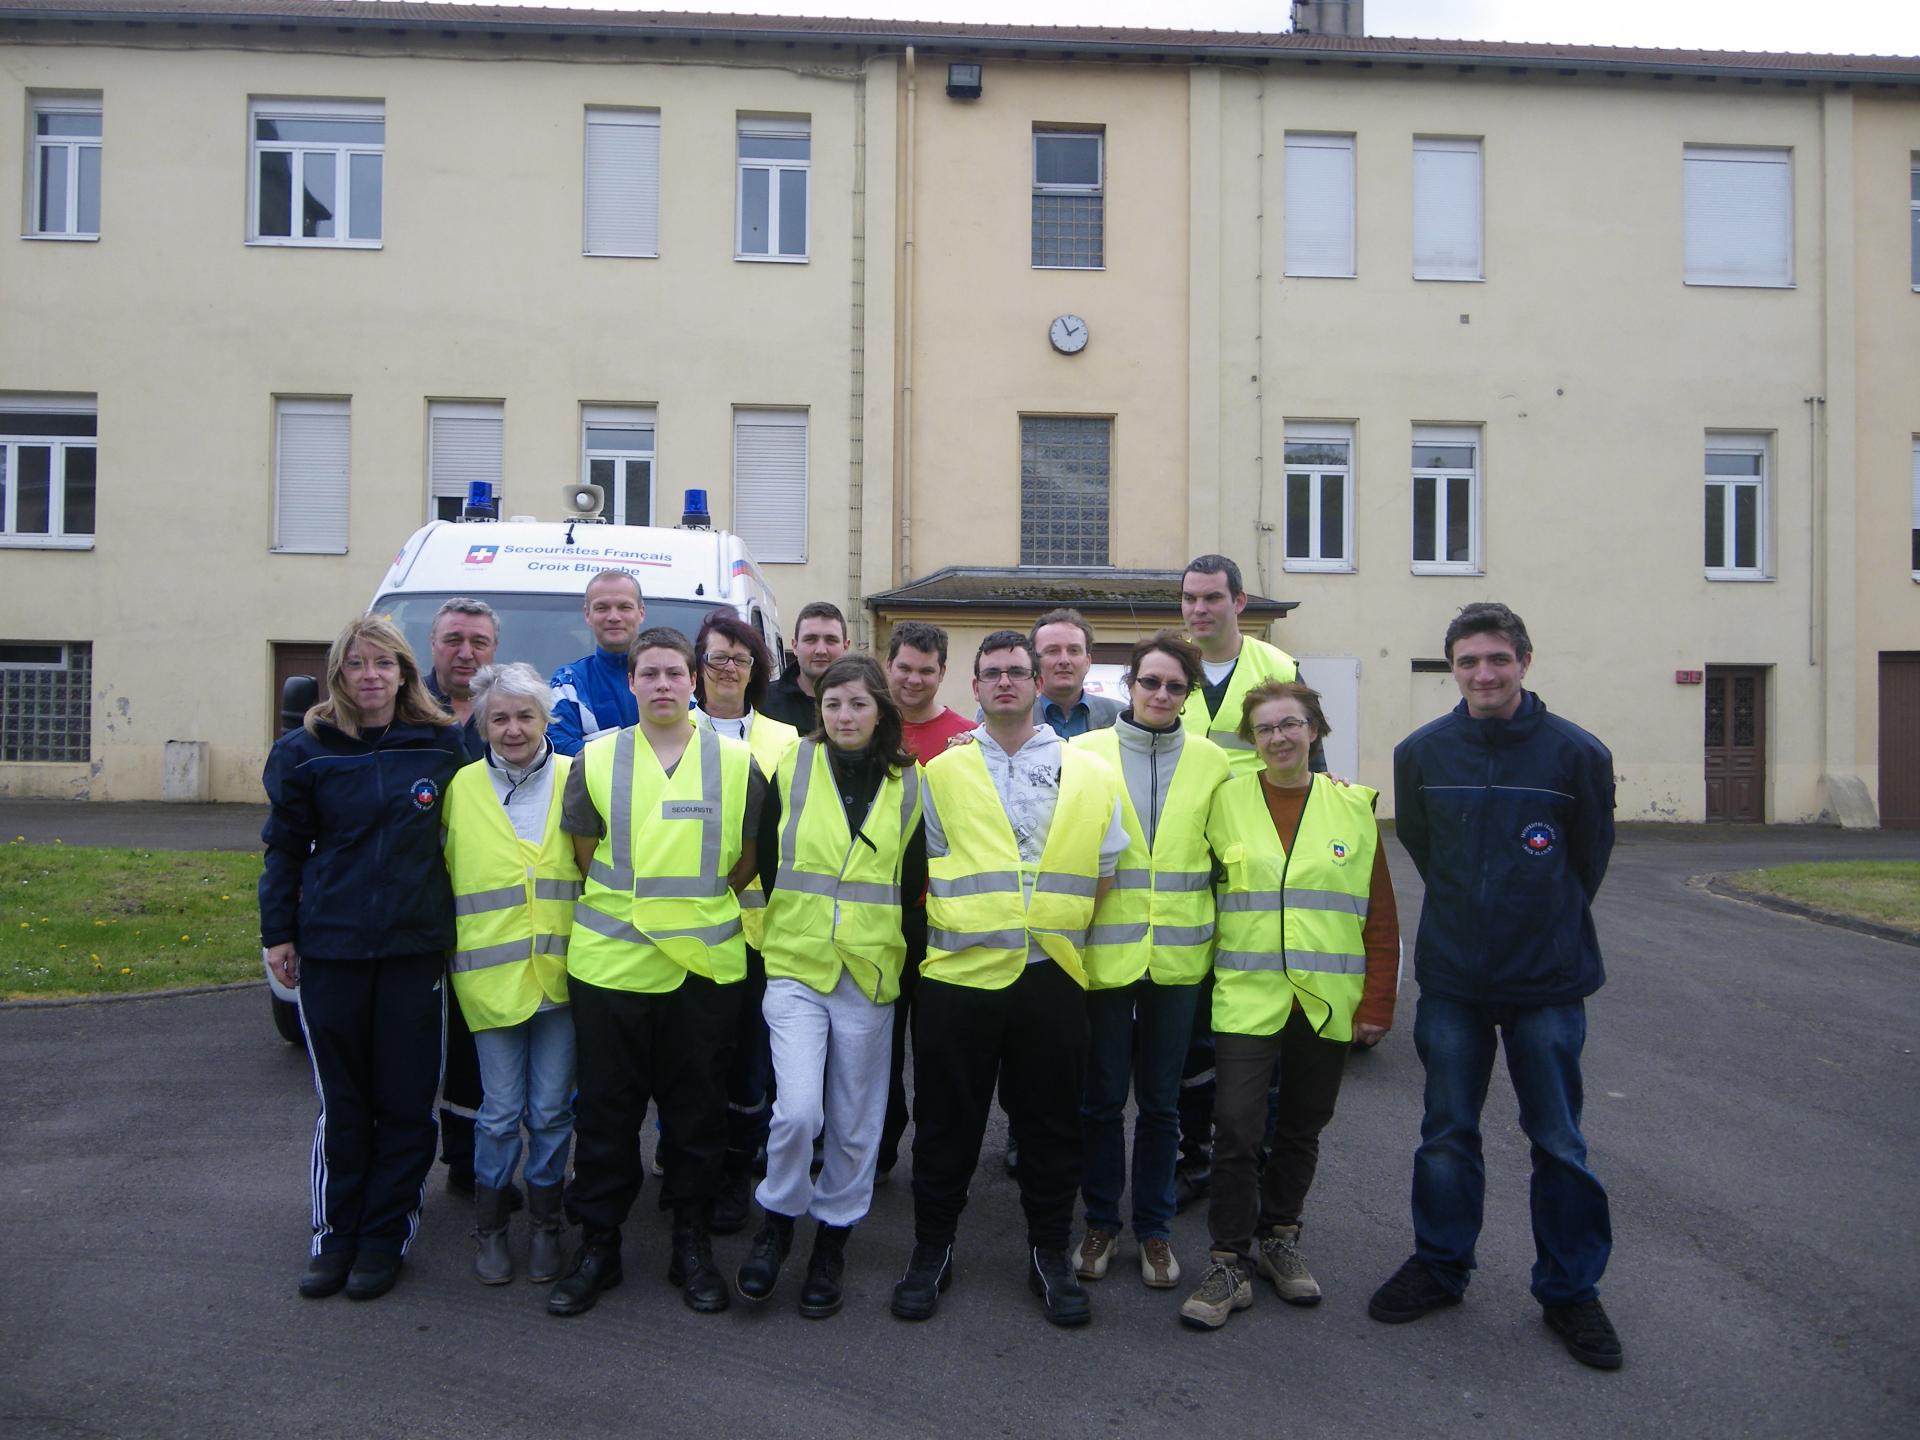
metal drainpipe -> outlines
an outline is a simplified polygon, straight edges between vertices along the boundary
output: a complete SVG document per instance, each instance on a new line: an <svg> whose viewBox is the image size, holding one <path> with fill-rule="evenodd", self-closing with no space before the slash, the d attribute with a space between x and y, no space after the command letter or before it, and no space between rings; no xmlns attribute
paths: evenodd
<svg viewBox="0 0 1920 1440"><path fill-rule="evenodd" d="M902 301L900 483L898 553L898 584L913 579L912 530L913 486L913 415L915 212L915 134L917 88L915 48L910 45L905 48L906 99L902 191Z"/></svg>

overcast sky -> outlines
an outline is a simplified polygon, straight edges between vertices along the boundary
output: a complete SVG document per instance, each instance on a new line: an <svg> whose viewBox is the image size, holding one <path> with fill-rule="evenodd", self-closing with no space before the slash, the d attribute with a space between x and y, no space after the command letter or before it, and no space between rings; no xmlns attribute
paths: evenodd
<svg viewBox="0 0 1920 1440"><path fill-rule="evenodd" d="M1920 55L1920 0L1365 0L1366 30L1372 35L1825 53ZM1149 26L1277 32L1288 29L1291 6L1286 0L932 0L665 0L653 4L626 0L565 0L565 8L695 11L1045 24Z"/></svg>

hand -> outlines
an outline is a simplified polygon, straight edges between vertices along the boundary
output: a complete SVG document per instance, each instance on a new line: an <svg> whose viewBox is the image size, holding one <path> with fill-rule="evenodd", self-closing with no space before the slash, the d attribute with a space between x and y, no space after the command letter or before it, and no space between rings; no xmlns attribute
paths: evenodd
<svg viewBox="0 0 1920 1440"><path fill-rule="evenodd" d="M1371 1049L1387 1034L1387 1027L1359 1022L1353 1024L1353 1036L1354 1042Z"/></svg>
<svg viewBox="0 0 1920 1440"><path fill-rule="evenodd" d="M266 964L273 974L287 988L298 988L299 982L300 960L295 946L291 941L268 947L266 954Z"/></svg>
<svg viewBox="0 0 1920 1440"><path fill-rule="evenodd" d="M946 749L950 750L955 748L974 743L976 738L975 733L970 730L951 736L946 743Z"/></svg>
<svg viewBox="0 0 1920 1440"><path fill-rule="evenodd" d="M1328 772L1327 777L1330 782L1343 787L1350 787L1352 783L1348 778ZM1370 1028L1379 1028L1377 1027L1367 1027Z"/></svg>

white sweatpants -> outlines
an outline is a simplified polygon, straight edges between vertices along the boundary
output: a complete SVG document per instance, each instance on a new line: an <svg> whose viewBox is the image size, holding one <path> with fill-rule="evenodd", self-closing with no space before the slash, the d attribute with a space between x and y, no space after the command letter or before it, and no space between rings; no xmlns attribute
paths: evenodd
<svg viewBox="0 0 1920 1440"><path fill-rule="evenodd" d="M808 1215L829 1226L852 1226L869 1210L888 1093L893 1006L873 1004L843 970L833 991L826 995L787 977L769 977L762 1008L769 1029L776 1093L767 1144L767 1172L755 1195L764 1210L797 1218ZM823 1167L817 1183L810 1178L813 1138L825 1128Z"/></svg>

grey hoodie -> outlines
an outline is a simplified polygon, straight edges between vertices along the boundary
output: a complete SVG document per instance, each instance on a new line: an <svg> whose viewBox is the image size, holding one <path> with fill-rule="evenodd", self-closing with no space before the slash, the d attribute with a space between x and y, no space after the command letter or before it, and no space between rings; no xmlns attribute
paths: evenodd
<svg viewBox="0 0 1920 1440"><path fill-rule="evenodd" d="M1158 732L1140 726L1129 711L1117 718L1113 727L1117 737L1123 783L1131 803L1143 827L1145 845L1151 851L1185 738L1185 727L1177 722L1170 731Z"/></svg>

